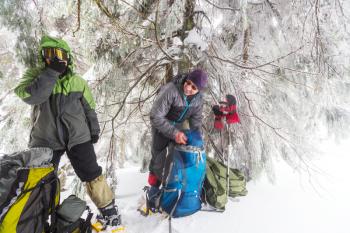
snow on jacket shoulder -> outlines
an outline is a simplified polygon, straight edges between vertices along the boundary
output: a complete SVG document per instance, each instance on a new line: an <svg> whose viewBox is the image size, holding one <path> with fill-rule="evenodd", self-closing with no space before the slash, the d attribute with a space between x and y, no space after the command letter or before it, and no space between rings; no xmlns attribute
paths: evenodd
<svg viewBox="0 0 350 233"><path fill-rule="evenodd" d="M187 98L183 92L183 85L185 77L176 78L175 76L175 80L166 84L161 88L159 93L152 107L150 115L151 125L161 132L165 136L172 139L175 139L175 134L179 131L176 127L181 124L184 120L189 119L190 128L196 130L201 130L202 118L203 101L201 92L193 97L191 101L187 100ZM186 112L185 111L186 108L188 108Z"/></svg>

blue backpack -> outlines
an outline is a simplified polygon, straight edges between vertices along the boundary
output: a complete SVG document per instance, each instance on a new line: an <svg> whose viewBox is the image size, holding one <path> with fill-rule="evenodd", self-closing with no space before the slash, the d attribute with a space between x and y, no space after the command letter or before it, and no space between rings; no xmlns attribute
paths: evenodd
<svg viewBox="0 0 350 233"><path fill-rule="evenodd" d="M185 133L188 139L188 145L176 145L172 153L172 163L171 161L169 172L164 185L162 189L162 193L160 199L160 208L172 217L181 217L190 215L201 209L201 192L205 176L206 166L206 155L203 146L203 142L199 132L195 131L190 131Z"/></svg>

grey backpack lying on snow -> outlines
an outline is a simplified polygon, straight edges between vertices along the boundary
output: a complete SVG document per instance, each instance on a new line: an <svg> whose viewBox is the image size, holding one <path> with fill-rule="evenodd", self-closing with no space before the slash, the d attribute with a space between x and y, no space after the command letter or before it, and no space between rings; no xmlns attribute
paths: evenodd
<svg viewBox="0 0 350 233"><path fill-rule="evenodd" d="M92 229L91 228L91 222L92 214L89 209L85 201L82 200L74 195L71 195L63 201L56 211L57 217L56 227L55 232L58 233L68 233L73 232L86 233L90 233ZM82 214L86 210L90 211L85 221L81 218Z"/></svg>

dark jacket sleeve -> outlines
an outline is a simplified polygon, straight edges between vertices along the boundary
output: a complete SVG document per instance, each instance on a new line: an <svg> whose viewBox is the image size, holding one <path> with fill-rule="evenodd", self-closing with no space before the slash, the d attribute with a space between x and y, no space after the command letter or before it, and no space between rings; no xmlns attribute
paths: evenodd
<svg viewBox="0 0 350 233"><path fill-rule="evenodd" d="M161 90L152 106L151 112L150 114L150 118L152 126L159 130L162 134L171 139L175 139L175 135L179 130L175 128L175 126L170 123L166 116L168 113L170 109L175 98L174 95L175 95L177 91L173 83L167 83Z"/></svg>
<svg viewBox="0 0 350 233"><path fill-rule="evenodd" d="M203 105L203 101L202 96L199 96L198 103L197 105L192 108L194 108L193 113L190 117L189 120L190 129L193 130L197 130L201 132L202 123L203 115L202 117Z"/></svg>
<svg viewBox="0 0 350 233"><path fill-rule="evenodd" d="M56 82L59 76L59 73L49 68L46 68L40 72L38 72L32 69L28 70L24 75L19 85L15 89L15 93L25 102L31 105L35 105L40 104L46 101L51 95Z"/></svg>
<svg viewBox="0 0 350 233"><path fill-rule="evenodd" d="M88 123L91 135L99 135L100 131L100 128L95 108L96 105L91 92L85 80L83 80L84 84L83 96L82 97L81 102L83 106L84 112L86 116Z"/></svg>

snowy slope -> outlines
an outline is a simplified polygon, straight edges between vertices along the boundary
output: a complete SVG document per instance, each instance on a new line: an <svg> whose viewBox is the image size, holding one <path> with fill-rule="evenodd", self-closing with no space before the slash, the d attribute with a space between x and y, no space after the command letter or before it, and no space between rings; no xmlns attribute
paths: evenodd
<svg viewBox="0 0 350 233"><path fill-rule="evenodd" d="M173 232L184 233L212 233L216 232L225 233L233 232L238 233L316 233L350 233L350 225L348 219L348 212L350 208L350 190L349 185L350 171L348 167L350 163L350 159L346 151L349 147L346 142L341 145L325 145L322 149L329 152L314 163L319 172L312 172L311 177L305 173L296 173L283 162L276 162L277 172L277 180L275 184L271 184L265 178L248 184L249 196L239 198L239 200L229 201L225 213L218 213L200 212L188 217L173 220ZM138 167L128 167L117 172L118 178L117 202L120 207L124 223L128 233L162 233L168 232L168 221L158 216L143 217L136 211L138 198L143 195L142 189L146 181L146 174L141 174Z"/></svg>

